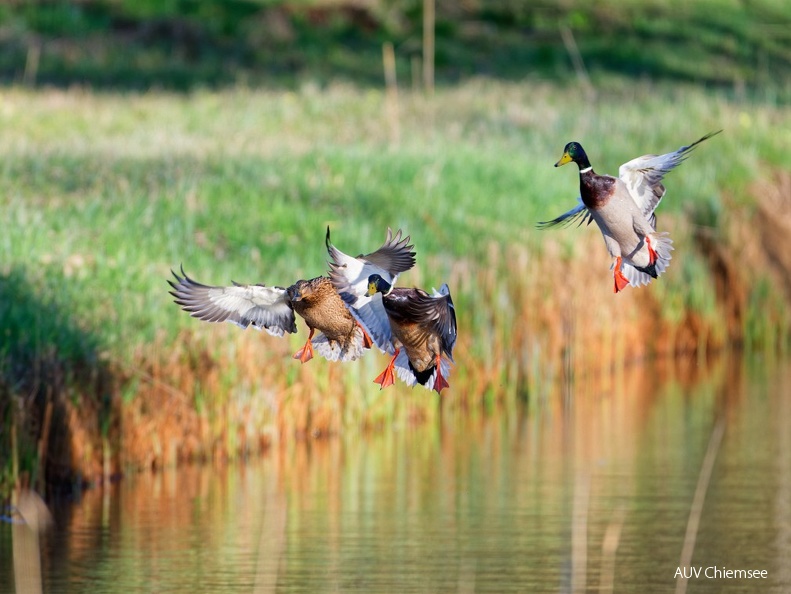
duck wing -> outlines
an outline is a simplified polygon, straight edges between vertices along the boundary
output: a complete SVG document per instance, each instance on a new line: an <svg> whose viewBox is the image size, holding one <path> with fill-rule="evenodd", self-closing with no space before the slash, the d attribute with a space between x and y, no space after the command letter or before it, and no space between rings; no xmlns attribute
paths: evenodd
<svg viewBox="0 0 791 594"><path fill-rule="evenodd" d="M440 372L443 378L449 378L451 369L451 361L445 356L441 357L440 362L440 370L434 365L424 372L418 373L411 364L408 358L405 350L401 350L395 360L394 366L396 375L409 387L413 387L418 384L430 390L434 389L437 373Z"/></svg>
<svg viewBox="0 0 791 594"><path fill-rule="evenodd" d="M392 306L388 306L388 311L394 320L415 323L421 328L424 336L434 335L439 338L442 351L452 361L452 353L457 337L457 324L454 305L447 284L443 284L439 291L433 290L432 296L420 289L395 289L393 295L399 304Z"/></svg>
<svg viewBox="0 0 791 594"><path fill-rule="evenodd" d="M383 303L382 294L378 292L369 297L364 295L357 299L357 305L348 308L353 317L361 324L377 347L383 352L392 355L395 351L389 318Z"/></svg>
<svg viewBox="0 0 791 594"><path fill-rule="evenodd" d="M440 336L443 350L452 362L452 352L457 336L457 325L455 309L450 293L449 288L447 284L443 284L438 292L433 288L433 297L434 303L429 309L434 321L433 326L435 332Z"/></svg>
<svg viewBox="0 0 791 594"><path fill-rule="evenodd" d="M411 237L408 236L402 239L402 230L399 228L394 236L391 230L388 226L386 239L383 245L373 253L363 255L357 257L370 264L386 271L395 276L412 268L415 263L415 257L414 246L409 243ZM329 237L329 227L328 229L328 239Z"/></svg>
<svg viewBox="0 0 791 594"><path fill-rule="evenodd" d="M550 221L542 221L537 223L537 228L542 230L557 227L565 227L573 225L575 222L577 227L581 226L583 223L589 224L594 220L589 210L578 196L578 205L569 211Z"/></svg>
<svg viewBox="0 0 791 594"><path fill-rule="evenodd" d="M654 212L665 194L666 190L662 183L664 176L673 169L682 163L696 146L722 131L722 130L705 135L690 145L680 147L677 151L659 155L646 155L633 159L619 167L619 177L624 183L643 214L654 229L656 221Z"/></svg>
<svg viewBox="0 0 791 594"><path fill-rule="evenodd" d="M379 274L388 284L393 285L399 274L412 268L415 263L414 245L409 245L409 236L402 239L400 228L393 237L392 229L388 228L385 242L379 249L372 253L355 257L349 256L338 249L331 243L329 226L328 226L325 243L331 259L329 275L336 289L347 304L353 307L358 307L360 298L364 296L368 288L368 278L373 274Z"/></svg>
<svg viewBox="0 0 791 594"><path fill-rule="evenodd" d="M244 329L251 325L257 329L265 329L270 335L279 336L297 331L294 313L284 287L270 287L260 284L252 285L210 286L199 283L188 277L182 267L181 276L172 271L175 281L168 280L175 303L192 316L207 322L231 322Z"/></svg>
<svg viewBox="0 0 791 594"><path fill-rule="evenodd" d="M394 236L389 227L385 243L377 250L370 254L352 257L339 250L331 243L329 226L325 241L330 258L329 267L329 276L333 285L356 319L366 330L377 347L384 352L392 354L394 350L389 320L383 304L381 294L367 295L369 277L374 274L381 276L388 284L393 285L399 274L413 267L415 262L415 254L413 246L409 244L409 237L403 238L399 229Z"/></svg>

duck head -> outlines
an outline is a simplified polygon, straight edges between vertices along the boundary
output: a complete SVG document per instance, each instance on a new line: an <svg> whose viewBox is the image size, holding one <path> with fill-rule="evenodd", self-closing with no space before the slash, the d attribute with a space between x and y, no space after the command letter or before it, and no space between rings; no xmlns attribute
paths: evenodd
<svg viewBox="0 0 791 594"><path fill-rule="evenodd" d="M368 279L368 288L366 296L372 296L376 293L379 292L385 295L389 294L393 287L378 274L371 274Z"/></svg>
<svg viewBox="0 0 791 594"><path fill-rule="evenodd" d="M587 168L591 166L588 158L582 146L577 142L570 142L565 146L563 155L555 165L557 167L573 162L577 163L580 169Z"/></svg>
<svg viewBox="0 0 791 594"><path fill-rule="evenodd" d="M309 283L304 280L299 280L291 286L286 289L286 293L288 298L291 302L296 302L302 300L306 295L309 290Z"/></svg>

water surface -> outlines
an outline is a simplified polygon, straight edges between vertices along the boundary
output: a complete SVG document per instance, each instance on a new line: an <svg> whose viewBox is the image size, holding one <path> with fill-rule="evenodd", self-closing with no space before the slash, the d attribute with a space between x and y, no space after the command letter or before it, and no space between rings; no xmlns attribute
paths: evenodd
<svg viewBox="0 0 791 594"><path fill-rule="evenodd" d="M464 415L454 411L451 392L437 424L391 427L376 435L362 436L352 429L339 438L289 442L246 464L197 468L128 477L111 488L86 492L79 502L54 507L56 527L43 537L41 562L44 592L626 592L672 592L695 491L711 434L719 422L724 428L702 511L691 566L767 570L768 579L692 579L687 592L790 592L791 580L791 364L721 361L704 370L692 363L681 369L635 368L604 378L582 378L556 395L535 395L525 410ZM14 591L12 527L0 524L0 591Z"/></svg>

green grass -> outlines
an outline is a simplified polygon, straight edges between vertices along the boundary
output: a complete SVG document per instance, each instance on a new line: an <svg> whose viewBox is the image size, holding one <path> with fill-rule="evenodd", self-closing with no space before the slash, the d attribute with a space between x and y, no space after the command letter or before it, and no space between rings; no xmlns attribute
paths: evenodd
<svg viewBox="0 0 791 594"><path fill-rule="evenodd" d="M234 91L177 96L162 94L130 96L57 92L38 94L14 91L3 93L0 185L8 229L2 241L3 265L23 264L47 286L61 282L77 287L76 313L91 319L116 347L129 326L149 339L158 328L174 331L191 323L162 306L161 284L169 268L183 262L188 271L214 282L254 280L281 283L324 271L323 229L330 223L338 246L354 252L377 246L387 226L403 226L414 238L421 264L429 254L449 260L483 257L490 242L519 242L538 250L548 234L535 231L532 225L572 207L577 191L574 170L552 168L567 139L585 144L598 172L616 172L618 164L640 153L672 150L711 130L724 128L726 132L705 144L668 179L669 192L660 214L681 214L718 200L724 190L745 204L747 184L784 160L783 137L775 132L788 123L788 110L760 104L732 102L691 88L679 90L619 83L592 105L583 100L574 88L472 82L426 103L420 96L403 96L401 145L390 144L381 93L340 87L321 92L309 87L297 93ZM553 234L573 242L583 231ZM425 271L426 283L442 281Z"/></svg>
<svg viewBox="0 0 791 594"><path fill-rule="evenodd" d="M0 183L6 226L1 245L3 267L23 266L34 286L62 301L116 355L124 357L164 329L167 337L195 324L169 306L164 283L169 269L182 263L190 274L211 283L260 281L279 285L324 272L323 229L331 224L336 245L353 253L378 246L387 226L404 227L417 244L421 283L440 285L455 260L482 261L490 244L520 243L539 253L548 238L572 244L589 230L539 233L533 225L572 207L577 191L574 170L552 168L567 139L583 142L599 172L616 172L618 164L640 153L672 150L709 131L724 128L726 132L700 147L688 162L668 177L669 192L660 213L680 215L719 201L724 190L745 204L747 184L783 160L782 137L774 132L788 123L789 111L771 106L734 102L697 90L628 85L618 80L615 88L590 105L573 88L471 82L457 90L441 92L432 103L411 95L403 96L400 146L391 145L380 93L340 87L321 92L309 87L297 93L234 91L177 96L161 94L131 96L55 92L39 94L11 90L3 94ZM437 270L424 266L429 256L436 256Z"/></svg>
<svg viewBox="0 0 791 594"><path fill-rule="evenodd" d="M116 95L75 90L38 93L9 88L0 95L0 207L4 213L0 249L0 275L8 286L20 284L33 299L0 306L4 328L21 306L36 339L34 351L54 352L74 374L86 360L127 369L144 368L183 350L179 337L187 330L198 339L192 344L229 369L190 396L209 418L227 419L227 404L259 400L274 390L282 408L329 409L343 424L392 422L403 413L436 414L437 398L421 390L392 389L381 394L369 383L385 359L368 356L360 365L334 366L317 360L302 368L282 354L304 340L304 325L290 343L264 335L251 338L230 325L221 330L189 318L172 303L165 280L181 263L192 277L206 283L251 282L284 285L326 272L325 227L331 225L335 245L350 253L369 251L381 244L387 226L404 228L417 246L418 268L402 276L403 283L431 287L449 281L458 310L460 341L449 394L459 402L510 402L546 392L562 376L565 359L580 369L629 358L633 347L628 330L641 320L640 304L654 298L660 319L679 327L691 311L711 329L707 340L719 341L717 296L705 258L695 250L694 226L719 224L713 231L725 243L727 224L752 212L751 182L788 163L784 131L791 125L791 110L776 104L733 99L693 87L640 84L613 78L591 103L577 87L475 80L452 89L440 89L433 99L402 92L400 108L400 143L393 143L382 92L336 85L322 90L309 85L294 92L228 90L218 93ZM667 179L668 194L660 209L660 228L672 230L677 245L672 267L657 283L613 298L608 256L595 228L540 232L533 226L572 207L578 192L575 168L553 168L567 140L581 141L598 171L616 173L619 164L642 153L669 151L721 127L725 132L704 144ZM747 338L752 345L787 341L789 323L783 294L768 280L750 287ZM243 369L249 356L260 358L262 375ZM127 385L121 380L124 403L135 401ZM25 371L4 377L8 387ZM271 419L270 412L241 413Z"/></svg>

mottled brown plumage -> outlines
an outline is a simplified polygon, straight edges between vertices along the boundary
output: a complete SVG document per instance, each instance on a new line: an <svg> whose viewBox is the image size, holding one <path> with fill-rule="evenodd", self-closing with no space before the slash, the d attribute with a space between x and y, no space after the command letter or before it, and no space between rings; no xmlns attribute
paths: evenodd
<svg viewBox="0 0 791 594"><path fill-rule="evenodd" d="M337 342L342 352L352 350L359 328L348 309L328 278L323 276L308 280L300 280L286 290L290 301L295 312L303 318L311 331L318 330L324 334L330 343Z"/></svg>

